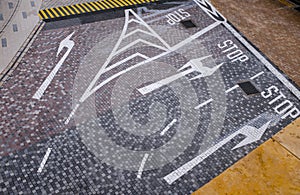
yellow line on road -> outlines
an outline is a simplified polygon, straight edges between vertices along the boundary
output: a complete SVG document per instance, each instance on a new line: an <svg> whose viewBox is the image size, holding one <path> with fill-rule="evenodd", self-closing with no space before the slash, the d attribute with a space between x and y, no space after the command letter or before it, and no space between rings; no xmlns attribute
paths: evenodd
<svg viewBox="0 0 300 195"><path fill-rule="evenodd" d="M83 4L79 4L87 11L85 12L90 12L90 10L84 5L86 4L81 3Z"/></svg>
<svg viewBox="0 0 300 195"><path fill-rule="evenodd" d="M83 13L87 12L79 5L81 4L76 4L73 6L75 6Z"/></svg>
<svg viewBox="0 0 300 195"><path fill-rule="evenodd" d="M50 9L54 14L56 17L60 17L59 16L53 8L50 8Z"/></svg>
<svg viewBox="0 0 300 195"><path fill-rule="evenodd" d="M135 6L137 3L137 2L133 0L127 0L133 3Z"/></svg>
<svg viewBox="0 0 300 195"><path fill-rule="evenodd" d="M45 19L61 17L72 15L75 15L89 12L93 12L103 10L116 8L130 6L138 4L141 4L159 1L157 0L100 0L98 1L97 1L82 3L71 5L64 6L60 7L55 7L47 9L41 10L39 11L38 15L41 19Z"/></svg>
<svg viewBox="0 0 300 195"><path fill-rule="evenodd" d="M90 3L83 3L84 5L89 7L92 11L97 11L90 5L88 4Z"/></svg>
<svg viewBox="0 0 300 195"><path fill-rule="evenodd" d="M92 2L90 2L91 5L99 11L100 10L102 9L100 8L99 7L99 6Z"/></svg>
<svg viewBox="0 0 300 195"><path fill-rule="evenodd" d="M123 7L126 6L122 4L121 0L115 0L114 2L120 6ZM114 0L110 0L112 1Z"/></svg>
<svg viewBox="0 0 300 195"><path fill-rule="evenodd" d="M108 10L109 8L107 5L103 4L102 3L98 1L99 2L94 2L98 5L99 5L100 8L104 10L105 9L107 8Z"/></svg>
<svg viewBox="0 0 300 195"><path fill-rule="evenodd" d="M69 6L65 6L71 13L71 14L75 15L75 13Z"/></svg>
<svg viewBox="0 0 300 195"><path fill-rule="evenodd" d="M48 13L51 18L55 18L54 17L51 12L47 9L45 11Z"/></svg>
<svg viewBox="0 0 300 195"><path fill-rule="evenodd" d="M72 7L78 14L82 14L81 13L74 5L70 5L70 7Z"/></svg>
<svg viewBox="0 0 300 195"><path fill-rule="evenodd" d="M114 8L113 4L112 6L108 1L100 1L103 3L108 5L110 9L111 8Z"/></svg>
<svg viewBox="0 0 300 195"><path fill-rule="evenodd" d="M54 8L59 12L60 16L65 16L65 15L60 9L60 7L56 7L58 8Z"/></svg>
<svg viewBox="0 0 300 195"><path fill-rule="evenodd" d="M139 0L134 0L138 3L136 4L142 4Z"/></svg>
<svg viewBox="0 0 300 195"><path fill-rule="evenodd" d="M42 15L39 13L38 14L38 15L40 19L44 19Z"/></svg>
<svg viewBox="0 0 300 195"><path fill-rule="evenodd" d="M279 0L279 2L280 2L288 7L292 8L293 7L295 6L291 3L285 0Z"/></svg>
<svg viewBox="0 0 300 195"><path fill-rule="evenodd" d="M105 2L108 2L114 5L115 6L111 8L118 7L120 6L118 5L114 2L115 1L110 0L106 0Z"/></svg>
<svg viewBox="0 0 300 195"><path fill-rule="evenodd" d="M45 14L44 10L40 10L41 15L42 13L43 18L48 19L48 17L46 13Z"/></svg>
<svg viewBox="0 0 300 195"><path fill-rule="evenodd" d="M60 7L69 17L70 13L63 7Z"/></svg>
<svg viewBox="0 0 300 195"><path fill-rule="evenodd" d="M123 0L129 5L134 5L128 0Z"/></svg>

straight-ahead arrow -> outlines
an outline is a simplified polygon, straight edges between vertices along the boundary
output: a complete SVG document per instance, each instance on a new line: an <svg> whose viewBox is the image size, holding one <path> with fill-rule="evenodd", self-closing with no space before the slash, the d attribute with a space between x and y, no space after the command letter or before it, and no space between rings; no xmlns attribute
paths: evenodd
<svg viewBox="0 0 300 195"><path fill-rule="evenodd" d="M243 134L247 137L243 140L232 149L233 150L259 140L261 138L271 122L272 121L269 121L263 125L259 128L256 128L252 126L246 125L240 129L230 135L215 145L209 148L209 149L197 156L193 159L172 172L164 177L164 180L169 184L171 184L177 180L200 163L205 159L216 151L232 139L239 134Z"/></svg>

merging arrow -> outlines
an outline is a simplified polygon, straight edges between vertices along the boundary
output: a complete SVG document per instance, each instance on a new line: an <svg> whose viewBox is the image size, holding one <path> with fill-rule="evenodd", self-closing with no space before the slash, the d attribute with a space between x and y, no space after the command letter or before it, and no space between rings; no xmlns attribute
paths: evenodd
<svg viewBox="0 0 300 195"><path fill-rule="evenodd" d="M242 134L246 136L246 138L236 145L232 150L242 147L253 142L257 141L261 138L268 127L272 120L270 120L259 128L254 127L252 126L246 125L240 129L230 135L215 145L209 148L209 149L197 156L193 159L172 172L164 177L164 180L169 184L171 184L177 180L200 163L209 156L219 149L228 142L232 139L239 134Z"/></svg>
<svg viewBox="0 0 300 195"><path fill-rule="evenodd" d="M74 32L69 35L63 40L61 42L58 49L56 57L57 56L58 56L61 51L66 47L67 49L66 53L63 56L53 69L51 72L33 96L34 99L40 99L47 88L62 65L71 51L74 45L74 41L70 40L70 39L74 33Z"/></svg>

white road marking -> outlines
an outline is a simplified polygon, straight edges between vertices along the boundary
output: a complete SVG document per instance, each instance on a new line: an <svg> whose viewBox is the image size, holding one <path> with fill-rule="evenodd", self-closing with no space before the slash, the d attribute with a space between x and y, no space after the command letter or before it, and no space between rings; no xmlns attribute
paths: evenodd
<svg viewBox="0 0 300 195"><path fill-rule="evenodd" d="M138 178L140 179L142 175L143 170L148 157L150 156L148 155L150 154L146 153L143 158L140 165L138 172L137 177Z"/></svg>
<svg viewBox="0 0 300 195"><path fill-rule="evenodd" d="M61 42L58 49L57 56L62 50L65 46L68 50L66 52L53 69L33 96L32 98L37 99L39 100L43 95L45 91L48 87L62 65L70 53L75 43L73 42L75 41L70 40L71 36L75 33L74 32L69 35L63 40Z"/></svg>
<svg viewBox="0 0 300 195"><path fill-rule="evenodd" d="M102 65L100 69L90 84L87 88L84 93L80 99L80 103L81 102L85 101L88 97L104 85L109 82L115 78L119 76L111 77L102 82L101 84L95 87L94 86L99 78L105 71L105 70L113 57L115 56L118 51L122 50L122 48L118 50L119 47L122 41L126 36L126 32L128 27L129 22L136 22L146 27L152 35L153 36L157 38L167 49L170 47L156 32L131 9L127 9L126 11L125 9L125 23L120 36L118 40L110 54L103 65ZM133 16L137 19L133 19L129 20L129 16L130 12ZM132 69L128 69L128 72L130 70ZM123 73L127 72L127 71L123 72Z"/></svg>
<svg viewBox="0 0 300 195"><path fill-rule="evenodd" d="M221 22L216 22L199 31L190 37L186 39L171 47L144 21L132 10L125 10L125 23L123 29L119 38L117 42L109 56L96 75L79 100L82 104L88 97L94 93L103 86L121 75L133 69L143 65L149 62L153 61L178 49L190 42L221 24ZM133 14L140 21L139 23L145 26L150 32L152 34L158 39L168 48L168 51L162 53L151 58L144 56L140 56L147 59L134 65L126 69L119 72L108 78L95 87L95 85L100 76L104 73L109 69L115 68L116 66L121 64L117 63L109 67L107 67L111 60L117 52L120 45L126 34L128 23L133 22L137 22L133 20L129 20L129 13ZM73 116L76 110L74 108L70 115ZM65 122L66 125L69 122L71 117L67 117L69 118Z"/></svg>
<svg viewBox="0 0 300 195"><path fill-rule="evenodd" d="M139 24L143 24L143 23L135 19L131 19L127 22L130 23L134 22Z"/></svg>
<svg viewBox="0 0 300 195"><path fill-rule="evenodd" d="M253 80L263 74L265 73L262 71L257 74L251 77L250 79Z"/></svg>
<svg viewBox="0 0 300 195"><path fill-rule="evenodd" d="M217 21L214 17L210 16L213 15L218 15L222 17L225 21L222 22L226 23L227 19L219 12L215 9L215 8L209 1L205 0L193 0L208 16ZM204 1L206 5L204 7L202 4ZM209 7L209 8L207 7L208 5Z"/></svg>
<svg viewBox="0 0 300 195"><path fill-rule="evenodd" d="M249 43L229 24L228 23L224 23L224 26L240 41L244 44L244 46L248 48L263 64L279 79L300 101L300 91L291 83L267 60Z"/></svg>
<svg viewBox="0 0 300 195"><path fill-rule="evenodd" d="M247 137L243 140L237 145L231 150L233 150L251 143L259 140L262 136L268 127L271 122L272 121L269 121L263 125L259 128L257 128L250 126L246 125L241 128L227 137L204 152L194 158L180 167L164 177L165 181L169 184L171 184L177 180L204 160L224 145L232 139L237 135L242 134L246 136Z"/></svg>
<svg viewBox="0 0 300 195"><path fill-rule="evenodd" d="M194 109L198 109L204 106L213 101L213 99L211 98L206 101L195 107Z"/></svg>
<svg viewBox="0 0 300 195"><path fill-rule="evenodd" d="M154 44L150 42L146 41L142 39L138 39L134 41L120 49L115 52L115 55L117 55L122 52L126 50L134 45L138 44L139 43L143 43L147 45L149 45L153 47L155 47L162 50L167 51L168 51L168 49L164 47Z"/></svg>
<svg viewBox="0 0 300 195"><path fill-rule="evenodd" d="M107 72L112 69L119 66L120 65L134 58L139 56L140 57L144 58L145 59L149 59L149 57L138 52L136 53L131 55L127 57L120 61L118 61L118 62L107 67L103 72L103 73Z"/></svg>
<svg viewBox="0 0 300 195"><path fill-rule="evenodd" d="M76 104L76 105L72 111L71 112L69 116L65 122L65 124L68 124L71 119L75 113L79 106L79 104Z"/></svg>
<svg viewBox="0 0 300 195"><path fill-rule="evenodd" d="M124 38L126 38L134 34L139 32L145 34L152 36L155 36L153 34L147 31L141 30L142 29L137 29L135 30L134 30L131 32L125 35Z"/></svg>
<svg viewBox="0 0 300 195"><path fill-rule="evenodd" d="M167 51L138 63L134 65L115 74L102 82L98 85L93 88L94 85L100 76L102 74L113 55L110 56L107 61L101 68L96 76L80 99L80 102L84 102L90 95L94 93L103 86L108 83L112 80L129 71L143 65L147 63L155 60L172 52L175 51L190 42L202 35L213 29L222 23L218 22L215 22L186 39L171 47L170 47L169 51ZM113 53L118 49L116 48L114 52L111 53ZM118 40L121 42L121 39ZM120 44L119 41L118 44Z"/></svg>
<svg viewBox="0 0 300 195"><path fill-rule="evenodd" d="M142 19L143 15L143 12L146 13L148 14L146 15L156 13L160 11L156 10L149 10L148 8L144 7L141 7L137 8L137 13Z"/></svg>
<svg viewBox="0 0 300 195"><path fill-rule="evenodd" d="M156 33L144 20L140 17L131 9L129 10L125 10L125 15L127 11L129 17L129 12L134 16L136 16L134 17L138 20L132 19L133 20L138 21L138 23L139 23L147 28L151 33L151 34L158 39L159 39L160 42L163 43L164 46L169 49L170 48L169 44ZM128 23L132 22L131 21L131 20L128 21L127 19Z"/></svg>
<svg viewBox="0 0 300 195"><path fill-rule="evenodd" d="M210 103L214 100L211 98L209 99L195 107L194 109L198 109L208 104L209 103ZM226 94L230 92L239 87L240 86L236 85L230 88L225 91ZM250 78L252 80L258 77L263 74L265 73L262 71L255 75Z"/></svg>
<svg viewBox="0 0 300 195"><path fill-rule="evenodd" d="M152 18L158 15L162 15L163 14L164 19L165 17L165 13L167 13L180 9L178 8L182 8L186 6L185 10L186 9L190 9L188 8L194 7L194 5L190 5L184 4L185 5L180 5L175 7L164 10L160 10L159 12L147 15L142 17L145 20L149 18ZM149 21L146 22L149 23Z"/></svg>
<svg viewBox="0 0 300 195"><path fill-rule="evenodd" d="M179 73L170 76L159 81L157 81L151 84L144 87L138 89L139 92L144 95L153 91L176 80L189 74L193 72L201 73L199 75L192 78L189 80L193 80L212 75L216 71L224 64L222 63L212 68L204 66L201 61L209 57L211 57L211 55L208 56L206 56L199 58L190 60L190 61L177 70L178 72ZM185 69L188 68L190 69Z"/></svg>
<svg viewBox="0 0 300 195"><path fill-rule="evenodd" d="M228 93L239 87L240 86L236 85L226 90L225 93Z"/></svg>
<svg viewBox="0 0 300 195"><path fill-rule="evenodd" d="M159 15L163 13L171 13L171 12L179 9L180 8L184 7L185 11L186 10L195 6L196 5L189 5L191 6L184 5L183 6L179 6L172 9L169 9L165 11L161 11L159 14ZM151 20L147 20L148 25L150 23L152 23L166 18L166 16L165 15L161 15L163 16L155 17L155 18ZM146 16L142 18L144 19L151 18L154 16L149 15L149 17Z"/></svg>
<svg viewBox="0 0 300 195"><path fill-rule="evenodd" d="M53 148L48 148L44 157L39 167L37 172L40 173L42 172L43 167L44 167L49 156L52 149Z"/></svg>
<svg viewBox="0 0 300 195"><path fill-rule="evenodd" d="M163 136L177 121L177 119L173 119L161 132L160 135Z"/></svg>
<svg viewBox="0 0 300 195"><path fill-rule="evenodd" d="M139 92L143 95L147 94L155 90L160 88L165 85L170 83L182 77L195 71L193 68L183 71L178 73L174 75L172 75L159 81L157 81L153 83L138 89Z"/></svg>

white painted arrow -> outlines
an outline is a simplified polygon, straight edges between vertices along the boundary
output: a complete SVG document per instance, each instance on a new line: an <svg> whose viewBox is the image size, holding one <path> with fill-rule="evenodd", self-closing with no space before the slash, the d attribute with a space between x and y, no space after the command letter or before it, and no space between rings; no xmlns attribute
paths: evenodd
<svg viewBox="0 0 300 195"><path fill-rule="evenodd" d="M233 150L251 143L259 140L262 136L268 127L271 122L272 121L269 121L263 125L259 128L257 128L247 125L238 130L224 139L204 152L197 156L193 159L172 172L165 176L164 179L168 184L171 184L177 180L197 165L224 145L232 139L238 134L242 134L246 136L247 137L243 140L237 145L231 150Z"/></svg>
<svg viewBox="0 0 300 195"><path fill-rule="evenodd" d="M33 96L34 99L40 99L47 88L62 65L71 51L75 43L71 40L70 39L74 33L74 32L69 35L63 40L61 42L58 49L57 54L56 56L60 55L59 54L63 49L65 46L67 49L67 51L56 65L48 76Z"/></svg>
<svg viewBox="0 0 300 195"><path fill-rule="evenodd" d="M203 65L202 60L206 59L207 58L212 56L210 54L209 56L205 56L200 58L190 60L189 62L184 65L177 71L180 72L176 74L168 77L156 82L146 86L138 89L139 92L144 95L153 91L176 80L189 74L193 72L197 72L201 74L190 79L191 80L199 79L200 78L209 76L213 74L224 64L222 63L214 67L207 67Z"/></svg>

